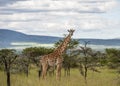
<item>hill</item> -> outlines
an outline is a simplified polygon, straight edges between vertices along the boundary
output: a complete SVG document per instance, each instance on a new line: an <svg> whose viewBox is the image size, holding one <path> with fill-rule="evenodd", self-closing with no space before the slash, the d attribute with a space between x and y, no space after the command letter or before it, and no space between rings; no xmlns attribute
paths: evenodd
<svg viewBox="0 0 120 86"><path fill-rule="evenodd" d="M0 29L0 46L4 48L4 47L8 47L11 46L11 43L20 42L32 42L46 44L50 44L54 43L60 39L59 37L45 36L30 35L28 35L18 32L10 30L4 29Z"/></svg>

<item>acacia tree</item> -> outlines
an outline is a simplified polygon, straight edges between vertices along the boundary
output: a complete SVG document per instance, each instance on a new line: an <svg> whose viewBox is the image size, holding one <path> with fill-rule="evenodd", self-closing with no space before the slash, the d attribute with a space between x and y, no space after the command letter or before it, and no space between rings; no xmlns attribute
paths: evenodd
<svg viewBox="0 0 120 86"><path fill-rule="evenodd" d="M84 76L85 82L87 85L87 81L88 69L96 72L101 72L99 71L94 67L98 66L99 60L98 62L97 53L96 52L91 49L92 48L87 47L87 44L90 42L88 41L83 42L85 43L84 46L80 46L79 53L80 51L80 55L78 59L79 65L79 70L82 76Z"/></svg>
<svg viewBox="0 0 120 86"><path fill-rule="evenodd" d="M7 78L6 82L7 80L7 86L11 86L11 73L10 73L12 68L14 65L14 63L17 57L16 53L15 55L15 50L9 49L4 49L0 50L0 58L1 62L0 60L2 67L3 65L3 68L5 72Z"/></svg>
<svg viewBox="0 0 120 86"><path fill-rule="evenodd" d="M107 60L106 53L104 52L96 51L97 58L99 63L101 67L107 65Z"/></svg>
<svg viewBox="0 0 120 86"><path fill-rule="evenodd" d="M111 48L112 49L106 49L107 61L107 63L110 68L117 69L119 74L120 72L120 50Z"/></svg>
<svg viewBox="0 0 120 86"><path fill-rule="evenodd" d="M31 63L37 65L35 66L40 67L39 63L40 57L42 55L44 55L52 52L53 50L53 48L37 47L29 47L31 48L27 48L23 50L24 64L26 67L26 73L28 77L29 72L29 68ZM38 73L39 78L40 77L41 69L42 68L39 68Z"/></svg>
<svg viewBox="0 0 120 86"><path fill-rule="evenodd" d="M119 49L109 48L111 49L106 49L107 61L108 67L113 69L117 70L117 71L118 75L117 73L118 80L118 84L120 84L120 50Z"/></svg>

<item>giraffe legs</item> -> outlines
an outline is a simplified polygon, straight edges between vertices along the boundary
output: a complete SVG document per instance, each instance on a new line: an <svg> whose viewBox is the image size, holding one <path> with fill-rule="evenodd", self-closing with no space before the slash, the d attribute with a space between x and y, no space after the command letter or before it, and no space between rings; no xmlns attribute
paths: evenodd
<svg viewBox="0 0 120 86"><path fill-rule="evenodd" d="M47 72L48 64L47 63L43 63L42 66L42 77L44 80Z"/></svg>
<svg viewBox="0 0 120 86"><path fill-rule="evenodd" d="M58 59L57 57L56 64L57 65L56 72L56 79L59 80L61 76L61 72L62 64L63 59L59 57ZM46 59L46 62L45 60L41 60L42 72L42 77L44 80L47 73L48 65L49 65Z"/></svg>
<svg viewBox="0 0 120 86"><path fill-rule="evenodd" d="M61 76L61 72L62 64L62 58L58 58L57 60L57 64L56 75L56 79L59 80Z"/></svg>
<svg viewBox="0 0 120 86"><path fill-rule="evenodd" d="M59 80L61 76L61 66L62 68L61 64L58 64L57 66L56 75L56 79Z"/></svg>

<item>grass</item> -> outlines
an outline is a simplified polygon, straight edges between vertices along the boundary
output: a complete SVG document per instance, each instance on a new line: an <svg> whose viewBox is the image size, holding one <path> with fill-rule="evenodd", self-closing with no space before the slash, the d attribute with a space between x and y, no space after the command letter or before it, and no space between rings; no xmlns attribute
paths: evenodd
<svg viewBox="0 0 120 86"><path fill-rule="evenodd" d="M11 86L120 86L118 83L117 75L114 70L106 69L101 69L101 73L97 73L95 72L89 71L87 79L87 85L83 82L85 82L83 77L80 74L78 70L79 69L72 69L71 72L71 76L64 76L64 71L62 71L62 73L61 80L59 81L57 81L54 75L53 77L47 76L46 80L39 79L37 75L37 71L36 69L32 69L30 72L30 74L27 78L26 75L22 74L12 74L11 79ZM0 71L0 86L6 86L6 77L4 72Z"/></svg>

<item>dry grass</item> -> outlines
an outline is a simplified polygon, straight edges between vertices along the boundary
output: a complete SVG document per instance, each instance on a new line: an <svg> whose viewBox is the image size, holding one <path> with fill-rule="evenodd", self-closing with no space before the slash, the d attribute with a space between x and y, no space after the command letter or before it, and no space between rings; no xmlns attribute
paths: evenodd
<svg viewBox="0 0 120 86"><path fill-rule="evenodd" d="M31 70L30 73L29 77L27 77L23 74L15 74L11 76L11 80L12 84L11 82L12 85L10 86L86 86L84 82L85 82L83 77L82 77L77 69L72 69L71 72L71 76L69 77L65 77L63 73L63 70L62 72L62 76L60 81L56 81L55 76L53 77L49 77L48 75L46 80L39 79L37 76L37 70L33 69L35 70ZM103 69L102 68L101 73L90 72L89 70L89 72L87 80L88 80L87 82L87 86L120 86L120 85L118 85L117 75L113 70ZM4 73L0 71L0 86L6 86L6 78Z"/></svg>

